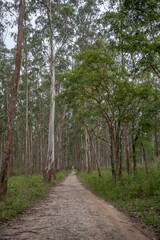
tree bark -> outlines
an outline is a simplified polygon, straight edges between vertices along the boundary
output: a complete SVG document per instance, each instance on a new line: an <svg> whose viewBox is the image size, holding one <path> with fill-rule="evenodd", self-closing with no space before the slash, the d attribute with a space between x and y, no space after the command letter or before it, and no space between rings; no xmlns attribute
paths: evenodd
<svg viewBox="0 0 160 240"><path fill-rule="evenodd" d="M118 184L120 179L119 170L119 159L117 153L117 145L116 141L113 141L113 145L114 155L116 167L116 181Z"/></svg>
<svg viewBox="0 0 160 240"><path fill-rule="evenodd" d="M129 141L127 129L125 126L125 130L126 144L126 150L127 160L126 158L127 162L127 170L128 174L131 174L131 170L130 155Z"/></svg>
<svg viewBox="0 0 160 240"><path fill-rule="evenodd" d="M42 104L42 126L43 124L42 129L42 172L44 176L45 174L45 164L46 163L45 159L46 161L45 156L45 129L44 114L44 107Z"/></svg>
<svg viewBox="0 0 160 240"><path fill-rule="evenodd" d="M91 172L91 157L89 143L89 138L87 130L86 129L85 135L86 133L86 159L87 171L89 175Z"/></svg>
<svg viewBox="0 0 160 240"><path fill-rule="evenodd" d="M51 99L50 114L49 125L48 144L47 163L47 165L45 169L45 173L44 180L46 183L50 183L51 181L52 174L53 170L55 167L55 158L54 139L54 130L55 112L55 63L54 52L53 33L52 15L51 8L51 2L52 1L48 0L47 11L49 24L50 32L50 65L51 83Z"/></svg>
<svg viewBox="0 0 160 240"><path fill-rule="evenodd" d="M78 171L82 170L82 164L80 159L80 155L81 143L79 145L79 140L78 136L76 136L76 140L77 138L75 147L76 157L76 167Z"/></svg>
<svg viewBox="0 0 160 240"><path fill-rule="evenodd" d="M133 169L135 173L137 168L136 157L136 149L135 142L132 142L132 146L133 160Z"/></svg>
<svg viewBox="0 0 160 240"><path fill-rule="evenodd" d="M137 134L134 138L133 136L132 143L132 150L133 162L133 166L134 174L136 172L137 168L136 154L136 143L138 139L138 138Z"/></svg>
<svg viewBox="0 0 160 240"><path fill-rule="evenodd" d="M116 168L116 181L118 184L120 179L119 170L119 160L117 152L117 149L118 137L117 137L116 136L119 136L116 134L116 135L115 137L113 129L113 128L110 127L110 133L112 141L113 147L114 156Z"/></svg>
<svg viewBox="0 0 160 240"><path fill-rule="evenodd" d="M29 135L28 120L28 106L29 98L28 79L28 57L27 46L26 35L25 38L25 42L24 40L25 48L25 70L26 86L26 127L25 132L26 130L26 136L25 151L26 155L25 153L25 175L27 178L28 172L29 158L29 154L28 147L29 149L28 140L29 136L28 133ZM26 21L25 24L26 26Z"/></svg>
<svg viewBox="0 0 160 240"><path fill-rule="evenodd" d="M62 137L63 129L65 116L67 107L67 105L65 105L62 117L62 120L60 124L59 137L58 143L57 158L57 163L56 170L59 171L60 169L60 165L61 153Z"/></svg>
<svg viewBox="0 0 160 240"><path fill-rule="evenodd" d="M111 164L112 172L112 176L115 177L115 172L114 161L113 148L113 142L111 137L110 150L110 154Z"/></svg>
<svg viewBox="0 0 160 240"><path fill-rule="evenodd" d="M145 163L145 167L147 176L149 176L148 166L147 162L145 149L143 143L141 143L143 154L143 158Z"/></svg>
<svg viewBox="0 0 160 240"><path fill-rule="evenodd" d="M157 129L158 125L157 127L158 123L157 125L158 119L157 113L155 116L155 140L156 154L156 158L160 157L159 156L158 145L158 138Z"/></svg>
<svg viewBox="0 0 160 240"><path fill-rule="evenodd" d="M122 131L119 137L119 170L120 178L122 176Z"/></svg>
<svg viewBox="0 0 160 240"><path fill-rule="evenodd" d="M71 156L70 151L70 140L68 135L68 131L66 129L67 141L67 170L69 170L71 168L70 161Z"/></svg>
<svg viewBox="0 0 160 240"><path fill-rule="evenodd" d="M106 170L110 169L109 168L109 134L108 130L107 123L105 125L106 134L106 138L105 151L105 162Z"/></svg>
<svg viewBox="0 0 160 240"><path fill-rule="evenodd" d="M100 166L101 164L101 145L100 132L100 123L98 119L98 126L99 124L98 129L98 135L97 148L97 161L99 164Z"/></svg>
<svg viewBox="0 0 160 240"><path fill-rule="evenodd" d="M25 0L20 0L19 11L18 30L17 46L16 57L15 67L14 78L13 82L12 91L8 113L7 129L6 131L4 149L4 153L2 161L2 164L0 176L0 197L4 195L7 191L8 173L10 156L12 139L13 135L13 125L16 107L17 96L18 90L18 86L20 77L21 57L22 46L23 32L23 24L25 5Z"/></svg>
<svg viewBox="0 0 160 240"><path fill-rule="evenodd" d="M99 163L98 159L95 148L93 142L91 135L89 133L88 128L87 130L88 134L92 148L95 156L97 168L99 176L100 177L102 177L101 170L100 161Z"/></svg>

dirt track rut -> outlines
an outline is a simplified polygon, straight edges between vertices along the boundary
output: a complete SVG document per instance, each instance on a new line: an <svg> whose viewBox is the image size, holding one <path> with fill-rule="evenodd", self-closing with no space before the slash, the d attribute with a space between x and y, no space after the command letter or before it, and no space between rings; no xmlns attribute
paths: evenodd
<svg viewBox="0 0 160 240"><path fill-rule="evenodd" d="M110 204L106 202L101 198L97 196L83 186L83 185L78 179L75 173L73 171L66 179L65 181L53 188L45 200L42 201L34 207L30 209L7 224L2 224L0 227L0 240L10 239L33 240L44 240L48 239L61 240L143 240L154 239L151 232L144 226L134 223L133 220L117 210Z"/></svg>

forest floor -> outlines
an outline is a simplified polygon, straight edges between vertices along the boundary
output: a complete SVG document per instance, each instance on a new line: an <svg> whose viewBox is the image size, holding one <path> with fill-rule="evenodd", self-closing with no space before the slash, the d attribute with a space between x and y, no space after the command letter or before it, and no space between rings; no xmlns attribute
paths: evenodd
<svg viewBox="0 0 160 240"><path fill-rule="evenodd" d="M41 201L32 208L23 213L10 222L7 222L0 225L0 240L14 239L41 240L49 239L60 240L108 240L139 240L156 239L151 228L141 223L121 212L101 198L96 195L86 188L78 179L75 172L73 171L63 182L52 188L46 199Z"/></svg>

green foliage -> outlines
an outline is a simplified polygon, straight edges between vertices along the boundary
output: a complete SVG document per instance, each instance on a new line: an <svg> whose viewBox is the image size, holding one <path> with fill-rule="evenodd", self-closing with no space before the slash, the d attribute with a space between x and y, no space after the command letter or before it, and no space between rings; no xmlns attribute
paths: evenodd
<svg viewBox="0 0 160 240"><path fill-rule="evenodd" d="M110 6L109 10L104 14L99 22L101 24L101 28L105 38L107 34L107 39L110 44L110 47L115 50L116 49L123 52L123 56L127 59L129 54L133 59L135 55L139 56L133 60L136 68L136 73L141 73L143 75L145 71L147 72L151 72L159 76L159 39L159 23L160 17L159 12L160 8L160 4L158 0L149 0L135 1L129 0L119 1L115 0L115 6ZM128 65L124 67L129 67ZM124 64L127 65L127 62Z"/></svg>
<svg viewBox="0 0 160 240"><path fill-rule="evenodd" d="M59 172L58 171L56 180L53 180L52 183L48 185L43 182L43 178L41 175L37 175L29 176L30 177L26 178L23 176L18 176L10 177L8 183L8 190L7 194L0 202L0 222L8 220L15 216L19 213L34 205L34 203L38 200L43 199L47 194L51 188L51 186L52 186L60 182L70 173L65 170L63 170Z"/></svg>
<svg viewBox="0 0 160 240"><path fill-rule="evenodd" d="M62 170L60 171L56 174L56 179L54 179L52 180L52 184L55 184L53 185L57 184L63 180L71 171Z"/></svg>
<svg viewBox="0 0 160 240"><path fill-rule="evenodd" d="M149 133L154 129L154 122L152 119L160 108L160 100L154 86L151 82L137 81L131 81L127 78L129 73L120 70L119 59L117 61L116 52L109 50L107 45L100 41L93 45L92 49L80 52L76 57L76 60L80 63L72 71L61 74L60 79L63 86L63 92L58 95L75 111L76 119L81 123L87 122L91 126L91 119L96 120L96 116L106 119L110 119L110 122L115 121L115 124L122 123L127 124L131 134L135 134L142 139L144 134ZM134 118L134 124L131 124L133 120Z"/></svg>
<svg viewBox="0 0 160 240"><path fill-rule="evenodd" d="M102 170L102 178L98 177L98 171L92 171L92 173L88 175L86 172L80 172L79 175L83 182L88 185L97 193L102 196L108 201L119 207L121 210L125 210L131 213L136 216L141 216L145 223L149 223L156 227L160 228L160 169L157 165L150 167L150 176L148 177L145 172L143 168L138 168L137 175L129 175L124 172L119 184L116 184L116 180L112 177L111 173L104 170Z"/></svg>

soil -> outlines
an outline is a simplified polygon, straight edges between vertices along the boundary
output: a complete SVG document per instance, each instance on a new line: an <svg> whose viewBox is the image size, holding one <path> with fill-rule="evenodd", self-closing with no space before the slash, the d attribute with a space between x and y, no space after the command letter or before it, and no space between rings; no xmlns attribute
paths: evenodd
<svg viewBox="0 0 160 240"><path fill-rule="evenodd" d="M78 179L74 171L65 179L65 181L52 188L52 189L46 199L40 202L34 207L28 210L10 222L0 225L0 240L10 239L25 240L23 239L32 240L44 240L48 239L61 240L141 240L156 239L151 229L149 229L146 225L138 223L133 219L119 211L113 206L87 189Z"/></svg>

